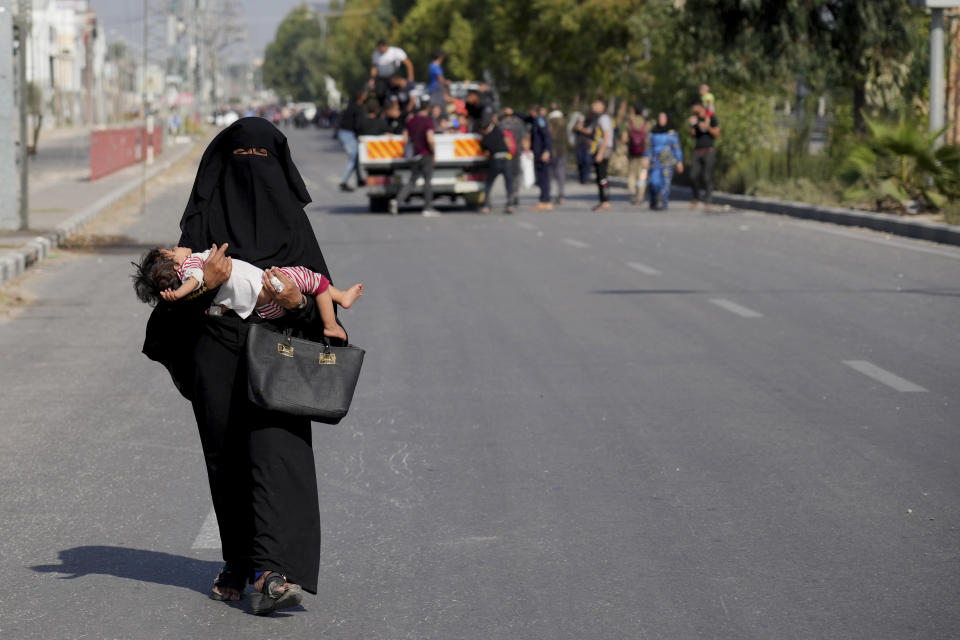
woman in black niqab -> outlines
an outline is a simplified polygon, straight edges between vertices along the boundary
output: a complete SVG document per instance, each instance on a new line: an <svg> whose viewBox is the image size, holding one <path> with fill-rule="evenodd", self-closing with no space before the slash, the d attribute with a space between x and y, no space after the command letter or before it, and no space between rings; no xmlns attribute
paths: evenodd
<svg viewBox="0 0 960 640"><path fill-rule="evenodd" d="M168 367L179 390L192 402L200 433L225 564L215 582L212 597L219 600L239 599L247 583L265 572L280 574L290 584L316 594L320 547L320 526L316 474L309 419L263 410L248 400L244 346L250 322L262 321L253 314L246 322L230 311L218 316L202 313L212 300L212 291L186 304L158 304L148 324L144 353ZM229 243L228 255L262 267L301 265L330 276L304 207L311 199L291 158L285 135L261 118L243 118L221 132L205 149L181 224L180 245L200 252L214 244ZM287 314L278 321L303 333L317 333L322 326L313 296L306 296L307 308Z"/></svg>

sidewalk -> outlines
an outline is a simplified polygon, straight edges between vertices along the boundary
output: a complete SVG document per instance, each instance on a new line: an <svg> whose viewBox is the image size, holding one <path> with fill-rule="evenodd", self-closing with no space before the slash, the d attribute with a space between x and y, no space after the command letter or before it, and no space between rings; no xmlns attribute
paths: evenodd
<svg viewBox="0 0 960 640"><path fill-rule="evenodd" d="M140 188L144 173L142 165L138 164L124 169L95 182L84 179L44 180L38 176L37 182L31 181L29 208L29 231L0 232L0 285L19 275L36 262L45 258L51 249L62 245L65 239L77 229L97 216L114 203ZM146 170L147 181L166 170L189 153L197 143L168 146Z"/></svg>

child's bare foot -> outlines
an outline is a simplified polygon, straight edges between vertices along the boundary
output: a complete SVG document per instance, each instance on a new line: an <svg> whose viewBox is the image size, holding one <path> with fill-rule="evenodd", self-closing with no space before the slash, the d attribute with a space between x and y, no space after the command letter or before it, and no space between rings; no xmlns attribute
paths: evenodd
<svg viewBox="0 0 960 640"><path fill-rule="evenodd" d="M325 327L323 333L326 337L331 338L336 338L346 342L347 338L346 333L342 327L336 324L331 327Z"/></svg>
<svg viewBox="0 0 960 640"><path fill-rule="evenodd" d="M349 309L363 293L363 283L358 283L343 292L342 300L339 305L345 309Z"/></svg>

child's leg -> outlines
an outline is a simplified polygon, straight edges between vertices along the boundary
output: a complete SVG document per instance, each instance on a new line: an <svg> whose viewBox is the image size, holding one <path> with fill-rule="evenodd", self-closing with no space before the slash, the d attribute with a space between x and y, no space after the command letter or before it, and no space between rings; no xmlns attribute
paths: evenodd
<svg viewBox="0 0 960 640"><path fill-rule="evenodd" d="M331 284L328 289L331 295L333 301L345 309L349 309L363 293L363 283L357 283L345 291L338 289Z"/></svg>
<svg viewBox="0 0 960 640"><path fill-rule="evenodd" d="M331 295L332 301L347 309L363 294L363 285L359 283L344 291L333 287L325 276L301 266L283 267L278 269L296 282L300 290L305 294L318 296L327 292Z"/></svg>
<svg viewBox="0 0 960 640"><path fill-rule="evenodd" d="M337 323L333 305L333 300L329 289L316 295L316 300L324 328L323 334L328 337L346 340L347 336L342 327Z"/></svg>

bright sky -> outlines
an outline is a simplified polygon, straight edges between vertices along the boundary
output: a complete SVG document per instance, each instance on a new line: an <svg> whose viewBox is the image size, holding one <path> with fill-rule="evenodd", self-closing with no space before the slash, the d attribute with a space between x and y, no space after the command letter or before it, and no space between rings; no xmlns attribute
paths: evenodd
<svg viewBox="0 0 960 640"><path fill-rule="evenodd" d="M242 0L249 26L251 41L251 49L256 57L262 57L262 53L267 44L273 39L277 27L284 16L294 7L302 4L303 0ZM103 27L107 30L108 41L114 39L111 30L115 30L129 41L138 45L142 39L142 16L143 0L89 0L90 4L100 19ZM312 0L309 4L317 4L328 5L327 1ZM164 0L149 0L155 4Z"/></svg>

